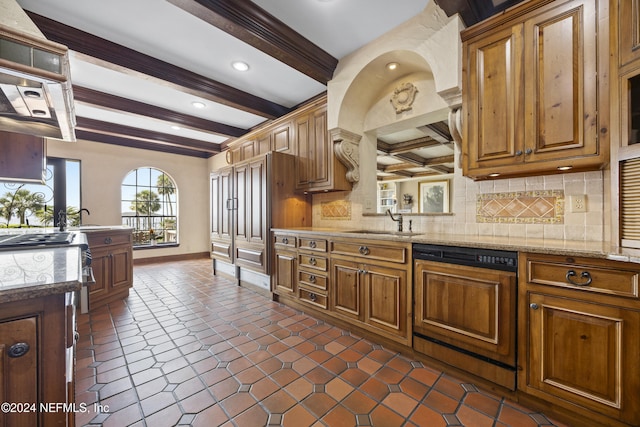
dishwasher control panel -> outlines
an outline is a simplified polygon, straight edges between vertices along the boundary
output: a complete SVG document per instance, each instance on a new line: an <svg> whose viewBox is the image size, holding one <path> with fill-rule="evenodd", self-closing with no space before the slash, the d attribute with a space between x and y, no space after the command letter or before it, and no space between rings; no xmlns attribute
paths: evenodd
<svg viewBox="0 0 640 427"><path fill-rule="evenodd" d="M517 252L488 249L424 244L413 244L413 258L438 262L472 266L477 267L508 271L517 271Z"/></svg>

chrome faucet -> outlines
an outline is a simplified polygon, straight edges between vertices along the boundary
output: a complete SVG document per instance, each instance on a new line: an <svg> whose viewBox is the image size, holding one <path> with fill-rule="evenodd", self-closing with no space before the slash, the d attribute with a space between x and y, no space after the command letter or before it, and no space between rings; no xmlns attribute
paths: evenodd
<svg viewBox="0 0 640 427"><path fill-rule="evenodd" d="M396 222L398 222L398 232L403 232L403 217L400 213L396 215L396 217L392 214L390 209L388 209L387 212L392 220Z"/></svg>

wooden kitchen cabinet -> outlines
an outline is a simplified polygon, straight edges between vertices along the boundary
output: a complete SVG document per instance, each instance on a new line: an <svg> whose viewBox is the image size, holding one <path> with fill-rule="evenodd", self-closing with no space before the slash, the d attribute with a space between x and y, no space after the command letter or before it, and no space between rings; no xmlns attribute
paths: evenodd
<svg viewBox="0 0 640 427"><path fill-rule="evenodd" d="M616 20L618 28L618 49L619 67L623 67L628 64L640 60L640 5L637 0L612 0L613 10L612 18ZM614 12L617 8L617 13Z"/></svg>
<svg viewBox="0 0 640 427"><path fill-rule="evenodd" d="M30 135L3 131L0 131L0 181L6 180L13 181L44 184L45 180L46 164L46 144L44 138Z"/></svg>
<svg viewBox="0 0 640 427"><path fill-rule="evenodd" d="M125 298L129 295L129 291L133 284L132 230L128 229L114 230L87 231L86 233L92 257L91 265L95 279L95 284L89 286L89 308L93 309L117 300Z"/></svg>
<svg viewBox="0 0 640 427"><path fill-rule="evenodd" d="M296 174L296 189L311 192L318 191L328 191L351 190L351 185L346 178L346 168L336 157L333 151L333 145L330 141L327 124L327 110L326 101L309 111L303 113L295 118L295 147L298 158Z"/></svg>
<svg viewBox="0 0 640 427"><path fill-rule="evenodd" d="M515 272L505 271L422 260L414 260L414 332L421 336L414 338L414 348L438 360L485 378L512 390L516 388L516 305L517 285ZM451 351L451 346L461 349L459 353ZM480 355L479 359L470 358L469 354ZM488 364L487 359L498 362Z"/></svg>
<svg viewBox="0 0 640 427"><path fill-rule="evenodd" d="M329 263L328 252L328 240L314 236L299 235L297 239L298 249L298 266L297 277L298 297L300 302L324 310L328 310L328 293L330 280L328 276Z"/></svg>
<svg viewBox="0 0 640 427"><path fill-rule="evenodd" d="M410 277L411 265L407 260L410 246L392 242L380 242L364 241L356 242L352 240L344 241L336 239L331 241L331 275L330 310L337 316L356 322L356 325L388 338L411 345L411 294L407 278ZM380 260L380 253L397 254L395 258L391 256L384 261ZM351 249L357 247L355 254Z"/></svg>
<svg viewBox="0 0 640 427"><path fill-rule="evenodd" d="M640 387L640 369L637 363L640 357L640 304L638 292L638 280L640 276L640 265L599 259L533 254L520 254L519 337L519 390L548 402L566 411L565 415L570 422L612 426L640 425L640 403L637 398Z"/></svg>
<svg viewBox="0 0 640 427"><path fill-rule="evenodd" d="M271 227L298 227L307 225L311 220L311 207L306 195L294 194L294 157L285 153L270 152L239 163L230 168L225 168L211 174L211 258L264 274L271 274L273 247Z"/></svg>
<svg viewBox="0 0 640 427"><path fill-rule="evenodd" d="M572 171L600 169L608 160L607 115L608 104L606 95L599 100L598 94L608 95L605 63L598 70L598 53L605 52L599 44L608 45L607 28L599 28L599 13L606 8L606 1L581 0L530 1L463 31L463 108L466 118L463 122L463 174L476 179L547 174L561 172L566 166ZM600 61L607 63L605 55Z"/></svg>
<svg viewBox="0 0 640 427"><path fill-rule="evenodd" d="M70 348L74 345L74 327L72 313L67 307L67 299L64 293L0 304L0 393L3 402L21 405L35 405L27 411L15 409L0 414L0 426L71 426L75 425L73 412L61 410L47 412L39 410L41 404L72 404L76 401L72 392L74 380L66 375L74 372L73 352L68 353L66 344L71 340Z"/></svg>

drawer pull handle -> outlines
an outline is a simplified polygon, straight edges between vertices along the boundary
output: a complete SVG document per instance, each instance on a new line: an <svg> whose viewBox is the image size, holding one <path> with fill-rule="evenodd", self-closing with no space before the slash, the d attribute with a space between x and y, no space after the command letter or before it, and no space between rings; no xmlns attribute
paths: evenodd
<svg viewBox="0 0 640 427"><path fill-rule="evenodd" d="M316 241L310 241L309 243L309 247L313 249L315 249L317 246Z"/></svg>
<svg viewBox="0 0 640 427"><path fill-rule="evenodd" d="M309 282L315 284L316 282L316 276L314 275L310 275L309 278Z"/></svg>
<svg viewBox="0 0 640 427"><path fill-rule="evenodd" d="M581 278L586 280L586 281L582 283L574 282L572 278L578 274L573 270L569 270L566 274L566 278L567 282L573 285L578 286L589 286L592 282L592 278L589 272L587 271L583 271L580 275Z"/></svg>
<svg viewBox="0 0 640 427"><path fill-rule="evenodd" d="M287 244L289 243L288 238L286 238L286 237L282 239L283 244Z"/></svg>
<svg viewBox="0 0 640 427"><path fill-rule="evenodd" d="M9 348L8 352L8 356L12 358L17 358L23 356L28 352L30 348L29 344L24 342L20 342L13 345Z"/></svg>
<svg viewBox="0 0 640 427"><path fill-rule="evenodd" d="M370 252L369 248L365 246L360 246L359 249L359 253L363 255L368 255Z"/></svg>
<svg viewBox="0 0 640 427"><path fill-rule="evenodd" d="M317 265L317 263L316 259L312 257L312 258L309 259L309 261L310 265L315 266Z"/></svg>
<svg viewBox="0 0 640 427"><path fill-rule="evenodd" d="M309 293L309 298L312 302L316 302L317 298L316 294L314 293Z"/></svg>
<svg viewBox="0 0 640 427"><path fill-rule="evenodd" d="M536 310L539 308L538 304L536 303L531 303L530 306L531 309Z"/></svg>

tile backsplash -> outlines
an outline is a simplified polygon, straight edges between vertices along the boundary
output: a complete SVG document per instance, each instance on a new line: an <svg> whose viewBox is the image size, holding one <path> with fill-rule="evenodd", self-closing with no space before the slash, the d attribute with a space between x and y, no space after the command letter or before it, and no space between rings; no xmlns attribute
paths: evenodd
<svg viewBox="0 0 640 427"><path fill-rule="evenodd" d="M522 238L560 239L578 241L603 241L605 234L605 210L610 208L605 201L604 188L604 172L600 171L484 181L474 181L463 176L458 168L452 176L451 213L431 216L406 216L405 227L408 227L408 220L412 220L413 231L438 233L467 234L475 236L500 236ZM360 182L355 185L353 191L313 195L313 225L317 227L362 228L393 230L396 224L387 217L380 215L363 215L363 205L373 201L365 201L361 187L366 184ZM571 212L565 202L572 195L586 195L586 212ZM326 206L339 201L342 210L345 204L350 205L350 220L344 216L334 217L327 215Z"/></svg>

